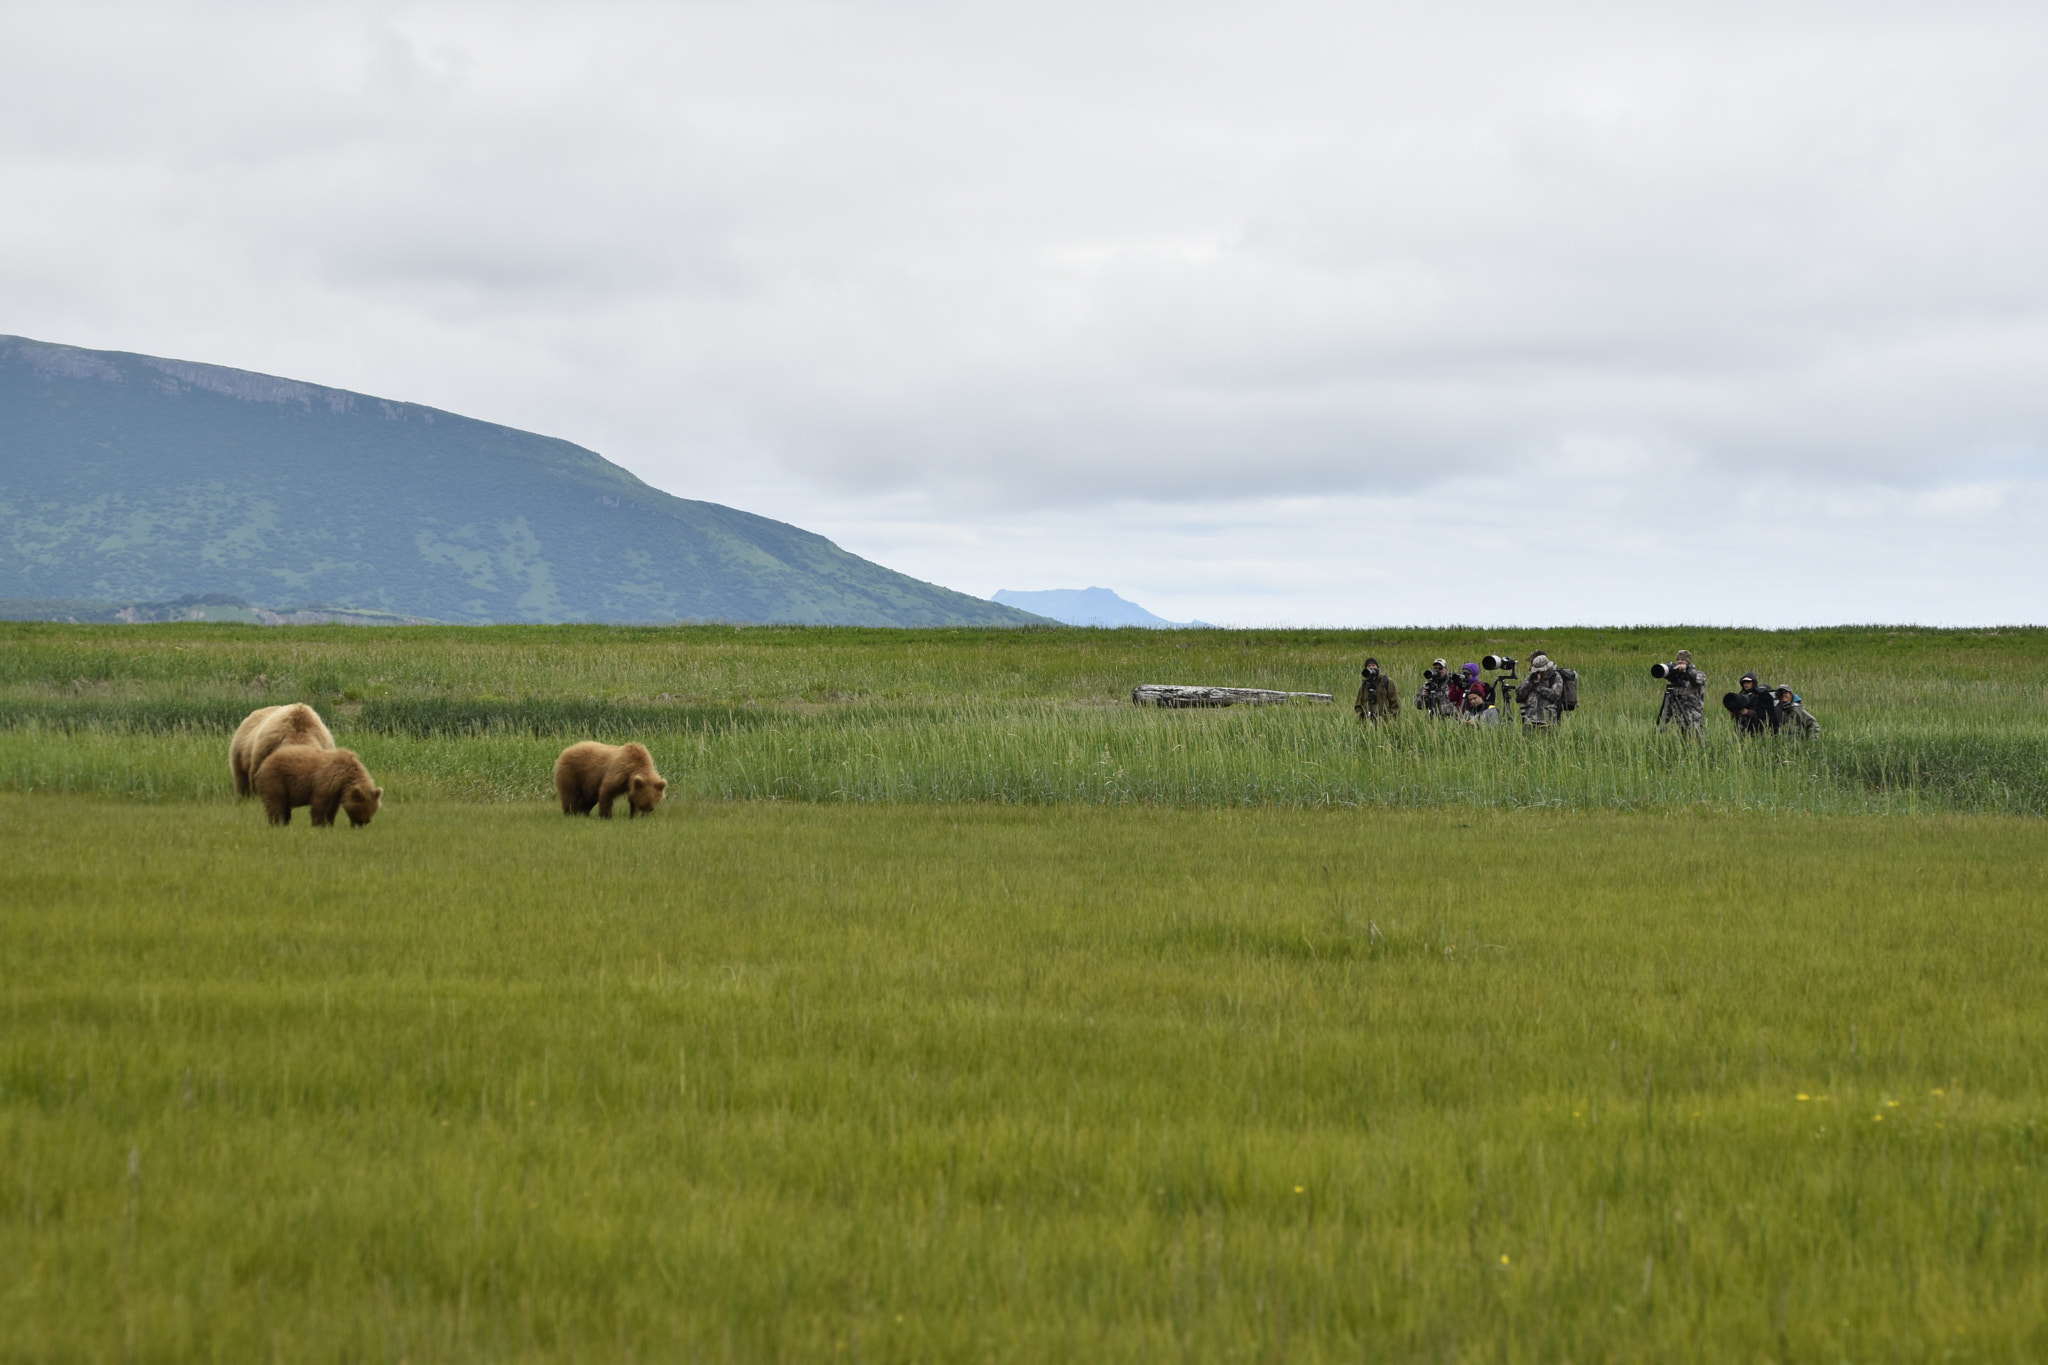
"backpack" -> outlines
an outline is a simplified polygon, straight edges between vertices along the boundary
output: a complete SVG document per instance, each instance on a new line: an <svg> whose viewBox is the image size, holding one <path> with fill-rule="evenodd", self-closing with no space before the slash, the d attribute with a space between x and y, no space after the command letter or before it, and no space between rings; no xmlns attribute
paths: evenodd
<svg viewBox="0 0 2048 1365"><path fill-rule="evenodd" d="M1578 703L1578 689L1579 675L1574 669L1559 669L1563 685L1559 708L1564 712L1576 711Z"/></svg>

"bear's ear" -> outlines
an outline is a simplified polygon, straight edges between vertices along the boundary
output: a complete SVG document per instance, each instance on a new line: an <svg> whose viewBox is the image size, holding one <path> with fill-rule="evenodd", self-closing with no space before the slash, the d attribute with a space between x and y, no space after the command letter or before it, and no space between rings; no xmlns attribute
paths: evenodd
<svg viewBox="0 0 2048 1365"><path fill-rule="evenodd" d="M373 798L380 800L384 793L384 789L379 786L373 786L371 794Z"/></svg>
<svg viewBox="0 0 2048 1365"><path fill-rule="evenodd" d="M631 790L638 791L646 784L646 778L642 775L634 774L630 781Z"/></svg>

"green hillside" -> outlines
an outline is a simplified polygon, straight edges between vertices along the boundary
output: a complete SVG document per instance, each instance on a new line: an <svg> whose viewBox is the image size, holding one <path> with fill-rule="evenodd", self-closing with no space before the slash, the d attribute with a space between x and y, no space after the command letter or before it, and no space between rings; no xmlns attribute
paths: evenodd
<svg viewBox="0 0 2048 1365"><path fill-rule="evenodd" d="M240 370L0 336L0 600L0 614L177 620L179 602L288 614L323 608L462 623L687 620L908 626L1032 624L1036 616L910 578L848 553L816 533L720 505L670 496L578 445L424 407Z"/></svg>

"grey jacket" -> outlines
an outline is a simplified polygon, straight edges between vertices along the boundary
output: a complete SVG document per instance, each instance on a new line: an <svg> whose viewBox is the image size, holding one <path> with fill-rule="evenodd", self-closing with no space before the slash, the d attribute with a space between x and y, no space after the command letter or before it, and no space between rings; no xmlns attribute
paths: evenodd
<svg viewBox="0 0 2048 1365"><path fill-rule="evenodd" d="M1777 709L1778 731L1802 739L1819 737L1821 729L1817 721L1797 700L1789 702L1779 701Z"/></svg>

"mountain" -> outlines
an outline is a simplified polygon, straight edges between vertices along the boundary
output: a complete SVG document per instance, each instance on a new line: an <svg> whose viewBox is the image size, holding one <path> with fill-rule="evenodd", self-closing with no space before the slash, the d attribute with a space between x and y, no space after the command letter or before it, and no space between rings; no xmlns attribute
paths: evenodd
<svg viewBox="0 0 2048 1365"><path fill-rule="evenodd" d="M417 618L458 623L704 620L898 626L1043 624L1033 615L914 579L853 555L813 532L721 505L670 496L578 445L434 409L235 369L0 336L0 600L0 615L66 613L84 621L121 608L131 620L251 614L367 620Z"/></svg>
<svg viewBox="0 0 2048 1365"><path fill-rule="evenodd" d="M1201 621L1177 622L1165 620L1105 587L1032 591L1000 590L993 595L992 601L1072 625L1091 626L1138 626L1152 628L1172 628L1206 625Z"/></svg>

